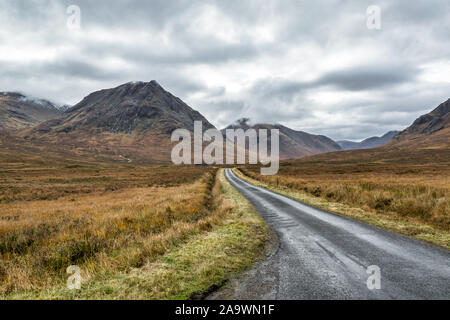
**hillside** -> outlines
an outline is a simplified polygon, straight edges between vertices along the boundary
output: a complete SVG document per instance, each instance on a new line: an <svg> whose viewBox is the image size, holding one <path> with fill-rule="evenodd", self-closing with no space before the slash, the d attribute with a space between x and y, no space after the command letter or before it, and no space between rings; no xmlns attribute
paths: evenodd
<svg viewBox="0 0 450 320"><path fill-rule="evenodd" d="M242 129L246 130L252 128L257 130L262 129L278 129L280 133L280 159L294 159L316 154L341 150L339 145L328 137L320 135L314 135L301 131L294 130L279 124L272 125L270 124L261 124L249 125L248 123L249 119L241 119L230 125L221 131L224 135L226 129Z"/></svg>
<svg viewBox="0 0 450 320"><path fill-rule="evenodd" d="M371 137L364 140L360 142L349 141L347 140L337 141L337 142L343 150L367 149L374 148L382 145L392 140L399 132L400 131L391 131L380 137Z"/></svg>
<svg viewBox="0 0 450 320"><path fill-rule="evenodd" d="M5 131L9 132L35 126L45 121L58 117L62 112L52 103L46 100L30 98L20 93L8 92L0 92L0 131Z"/></svg>
<svg viewBox="0 0 450 320"><path fill-rule="evenodd" d="M420 167L428 163L436 163L447 167L450 162L450 98L429 113L422 116L415 120L412 125L399 133L389 142L377 148L362 150L350 150L316 155L299 160L298 163L304 162L319 163L322 165L341 164L355 164L359 163L386 164L399 166L400 169L405 164L415 165Z"/></svg>
<svg viewBox="0 0 450 320"><path fill-rule="evenodd" d="M167 163L170 161L170 154L172 147L170 139L171 134L175 129L182 128L193 131L194 121L202 121L204 129L214 128L199 112L192 109L180 99L174 96L165 90L155 81L149 82L130 82L115 88L98 91L87 96L79 103L68 110L59 118L42 123L34 128L22 131L20 135L30 141L36 141L69 147L73 149L92 152L99 155L109 154L122 159Z"/></svg>
<svg viewBox="0 0 450 320"><path fill-rule="evenodd" d="M412 148L416 147L427 148L445 148L450 146L450 98L447 101L441 104L435 109L429 113L422 116L415 120L413 124L397 135L388 145L393 147Z"/></svg>

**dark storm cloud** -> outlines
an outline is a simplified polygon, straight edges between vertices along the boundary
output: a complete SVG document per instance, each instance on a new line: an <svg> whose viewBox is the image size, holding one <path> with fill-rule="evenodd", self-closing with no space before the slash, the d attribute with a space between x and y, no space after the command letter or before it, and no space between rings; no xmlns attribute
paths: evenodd
<svg viewBox="0 0 450 320"><path fill-rule="evenodd" d="M358 67L356 66L349 69L334 71L324 74L316 80L307 82L292 81L283 79L276 79L260 80L252 87L251 92L254 94L259 94L266 98L274 97L291 102L295 95L303 94L305 90L313 88L318 88L322 86L332 86L342 90L359 91L374 90L389 86L390 87L413 81L418 71L411 67L397 66L384 66L380 67L374 66L370 66Z"/></svg>
<svg viewBox="0 0 450 320"><path fill-rule="evenodd" d="M50 77L54 77L63 76L68 78L77 79L93 78L98 80L115 78L119 77L119 73L109 71L103 69L98 66L85 61L70 60L55 61L50 63L46 62L42 63L29 63L6 65L2 65L2 76L13 78L17 77L17 78L30 76L44 74Z"/></svg>
<svg viewBox="0 0 450 320"><path fill-rule="evenodd" d="M67 59L69 60L63 60L50 63L44 63L37 66L39 72L51 75L64 75L75 79L79 78L83 79L88 78L99 80L106 79L114 79L119 77L120 73L117 71L110 71L101 67L101 65L86 61L80 60Z"/></svg>
<svg viewBox="0 0 450 320"><path fill-rule="evenodd" d="M417 73L417 70L401 66L372 66L368 67L356 67L345 70L331 72L325 75L311 85L313 86L328 85L332 85L344 90L358 91L363 90L371 90L400 84L412 81Z"/></svg>
<svg viewBox="0 0 450 320"><path fill-rule="evenodd" d="M402 0L355 1L241 0L156 0L146 1L136 0L118 1L96 0L5 0L0 2L0 91L11 90L28 92L37 96L73 104L92 91L135 80L147 81L155 79L167 89L187 102L204 114L218 127L223 127L241 117L249 117L256 122L280 122L296 129L325 134L337 139L348 138L360 139L394 129L401 129L422 113L429 110L450 96L450 82L444 74L450 72L450 6L449 0L410 1ZM67 7L73 3L81 7L82 30L76 34L66 29ZM380 6L382 13L382 29L375 31L366 29L366 8L372 4Z"/></svg>

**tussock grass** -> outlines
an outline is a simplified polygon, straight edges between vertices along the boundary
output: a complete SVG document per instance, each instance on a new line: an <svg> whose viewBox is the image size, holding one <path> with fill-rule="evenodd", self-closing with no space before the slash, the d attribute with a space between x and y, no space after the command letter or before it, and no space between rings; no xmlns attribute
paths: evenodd
<svg viewBox="0 0 450 320"><path fill-rule="evenodd" d="M173 186L137 187L107 192L95 192L51 200L34 200L0 204L0 297L16 299L24 298L37 299L69 299L73 298L90 299L118 298L127 299L148 299L185 298L194 292L205 290L217 281L250 265L256 258L266 238L267 230L262 220L251 209L249 204L242 205L243 198L237 199L221 174L216 182L216 170L208 170L200 180ZM75 292L66 289L66 268L70 265L77 265L82 269L83 290ZM178 168L173 168L173 175L177 174Z"/></svg>
<svg viewBox="0 0 450 320"><path fill-rule="evenodd" d="M137 187L166 186L174 186L195 181L205 172L204 168L194 167L179 167L175 170L169 166L140 167L106 166L89 164L83 165L71 165L39 164L31 166L27 163L16 165L9 163L4 164L0 161L2 168L0 172L0 204L18 201L49 200L55 200L73 197L80 195L101 192L105 193Z"/></svg>

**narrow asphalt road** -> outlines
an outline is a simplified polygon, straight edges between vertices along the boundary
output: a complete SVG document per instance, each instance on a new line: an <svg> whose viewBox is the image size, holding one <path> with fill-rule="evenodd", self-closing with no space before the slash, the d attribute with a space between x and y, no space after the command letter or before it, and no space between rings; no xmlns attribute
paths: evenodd
<svg viewBox="0 0 450 320"><path fill-rule="evenodd" d="M279 237L279 246L267 260L260 263L234 286L233 298L252 299L450 299L450 251L386 231L379 228L317 209L286 197L252 185L238 178L231 170L227 169L225 174L230 183L240 191L253 205ZM367 271L369 266L378 266L380 271L380 289L368 289L368 282L376 286L376 267L369 268L370 275Z"/></svg>

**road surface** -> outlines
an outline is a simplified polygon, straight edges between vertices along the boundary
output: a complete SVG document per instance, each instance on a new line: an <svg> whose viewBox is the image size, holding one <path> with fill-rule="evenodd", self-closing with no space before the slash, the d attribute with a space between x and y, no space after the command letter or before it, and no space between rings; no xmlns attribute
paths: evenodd
<svg viewBox="0 0 450 320"><path fill-rule="evenodd" d="M277 234L279 239L279 246L267 260L257 264L254 269L234 285L232 298L253 299L450 299L450 251L433 246L423 242L392 233L370 225L314 208L286 197L252 185L238 178L230 169L226 169L225 174L230 183L246 197ZM377 267L381 273L377 277Z"/></svg>

